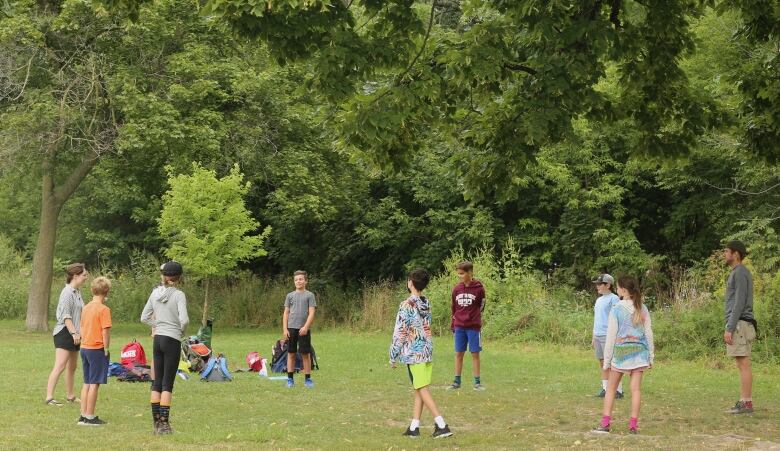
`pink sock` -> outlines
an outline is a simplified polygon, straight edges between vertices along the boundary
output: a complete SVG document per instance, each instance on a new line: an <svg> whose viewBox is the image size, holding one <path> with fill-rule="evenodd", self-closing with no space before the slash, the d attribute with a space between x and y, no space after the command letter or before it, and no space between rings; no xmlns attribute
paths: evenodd
<svg viewBox="0 0 780 451"><path fill-rule="evenodd" d="M606 415L602 417L601 424L602 427L608 427L610 426L611 418L610 416L606 416Z"/></svg>
<svg viewBox="0 0 780 451"><path fill-rule="evenodd" d="M637 427L638 422L638 418L630 418L629 427L631 429L636 429Z"/></svg>

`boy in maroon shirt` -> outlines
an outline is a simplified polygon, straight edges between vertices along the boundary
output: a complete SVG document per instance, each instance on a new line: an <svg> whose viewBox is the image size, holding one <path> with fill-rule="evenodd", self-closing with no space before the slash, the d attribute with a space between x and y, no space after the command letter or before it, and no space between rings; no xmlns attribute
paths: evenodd
<svg viewBox="0 0 780 451"><path fill-rule="evenodd" d="M452 319L451 328L454 334L455 342L455 375L453 383L448 389L458 389L461 385L461 377L464 356L467 349L471 352L474 381L474 390L484 390L480 378L480 364L482 313L485 306L485 291L481 282L473 278L473 264L468 261L463 261L456 266L458 277L460 281L452 290Z"/></svg>

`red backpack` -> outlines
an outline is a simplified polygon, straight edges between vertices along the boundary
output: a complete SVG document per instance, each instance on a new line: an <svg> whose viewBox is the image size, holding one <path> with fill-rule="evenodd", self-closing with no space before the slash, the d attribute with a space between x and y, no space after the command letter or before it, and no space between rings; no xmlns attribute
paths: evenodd
<svg viewBox="0 0 780 451"><path fill-rule="evenodd" d="M121 364L127 368L131 368L137 365L146 365L147 361L144 349L140 343L139 343L134 339L122 348L121 355Z"/></svg>

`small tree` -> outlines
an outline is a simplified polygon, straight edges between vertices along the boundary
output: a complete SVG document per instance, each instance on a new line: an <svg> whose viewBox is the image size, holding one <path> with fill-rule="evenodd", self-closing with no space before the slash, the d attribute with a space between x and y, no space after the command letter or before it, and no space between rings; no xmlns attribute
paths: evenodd
<svg viewBox="0 0 780 451"><path fill-rule="evenodd" d="M267 254L262 245L271 230L267 226L260 235L247 235L259 229L259 224L245 207L244 198L251 184L245 182L237 164L226 177L218 179L215 172L194 163L192 175L183 174L174 176L169 168L169 191L163 196L163 210L158 221L160 233L168 242L167 256L182 263L192 277L203 280L204 291L203 310L203 323L207 317L209 297L209 283L211 278L226 275L235 269L238 263Z"/></svg>

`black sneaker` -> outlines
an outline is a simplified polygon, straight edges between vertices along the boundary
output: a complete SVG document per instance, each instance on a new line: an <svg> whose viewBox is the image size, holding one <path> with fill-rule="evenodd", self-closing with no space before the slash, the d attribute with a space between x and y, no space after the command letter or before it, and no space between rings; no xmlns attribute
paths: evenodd
<svg viewBox="0 0 780 451"><path fill-rule="evenodd" d="M173 434L173 430L169 422L170 421L164 421L164 420L160 422L159 433L160 435L164 435Z"/></svg>
<svg viewBox="0 0 780 451"><path fill-rule="evenodd" d="M448 425L444 424L446 425L442 428L440 428L436 425L432 436L436 439L439 438L445 438L453 435L448 426Z"/></svg>
<svg viewBox="0 0 780 451"><path fill-rule="evenodd" d="M88 418L87 422L88 420L92 426L101 426L107 424L107 422L101 419L97 416L94 417L94 418L90 420Z"/></svg>
<svg viewBox="0 0 780 451"><path fill-rule="evenodd" d="M599 393L595 395L595 397L600 398L604 398L606 394L605 388L604 390L603 387Z"/></svg>
<svg viewBox="0 0 780 451"><path fill-rule="evenodd" d="M460 388L461 386L462 385L454 382L451 385L446 388L446 390L456 390Z"/></svg>
<svg viewBox="0 0 780 451"><path fill-rule="evenodd" d="M752 402L748 403L743 401L738 401L729 411L729 413L734 414L740 414L753 413Z"/></svg>
<svg viewBox="0 0 780 451"><path fill-rule="evenodd" d="M81 415L78 420L77 425L81 426L85 426L89 425L88 423L89 419L88 421L83 415Z"/></svg>
<svg viewBox="0 0 780 451"><path fill-rule="evenodd" d="M414 438L418 437L420 436L420 432L419 427L415 430L411 430L408 426L406 430L403 434L403 436Z"/></svg>
<svg viewBox="0 0 780 451"><path fill-rule="evenodd" d="M617 392L616 393L616 399L620 399L624 398L624 393L619 391Z"/></svg>
<svg viewBox="0 0 780 451"><path fill-rule="evenodd" d="M606 434L610 433L610 426L603 426L601 425L596 428L595 428L590 432L602 434Z"/></svg>

